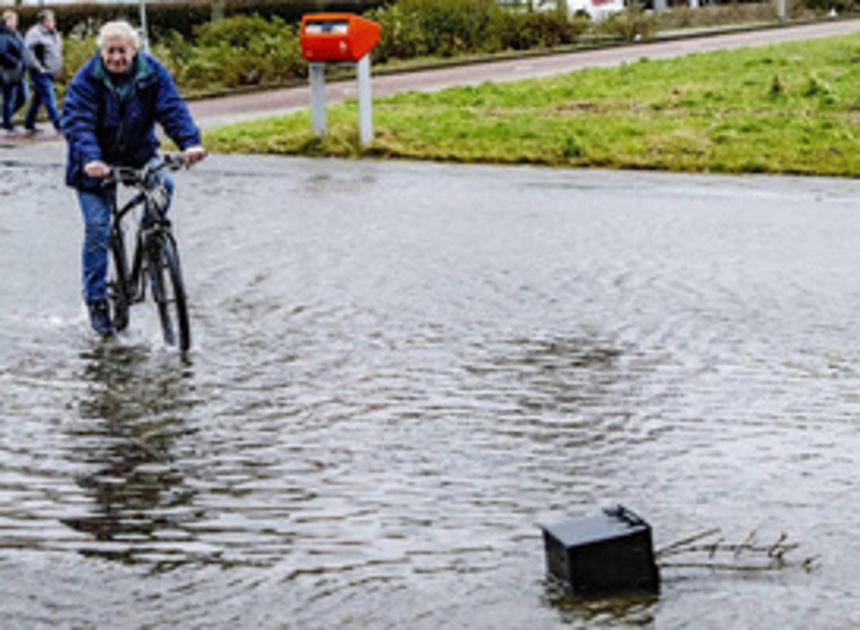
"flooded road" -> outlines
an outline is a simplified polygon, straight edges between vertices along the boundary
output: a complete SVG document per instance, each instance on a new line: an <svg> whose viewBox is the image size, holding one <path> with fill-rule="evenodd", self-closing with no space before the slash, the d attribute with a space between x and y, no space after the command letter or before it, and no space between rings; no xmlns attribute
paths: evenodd
<svg viewBox="0 0 860 630"><path fill-rule="evenodd" d="M745 627L838 628L860 624L860 487L857 483L860 422L860 182L780 178L733 178L217 156L179 177L174 216L189 291L195 348L186 362L160 344L152 312L137 306L129 335L106 344L90 336L79 297L80 220L55 152L6 151L0 184L0 524L0 606L6 627L361 628ZM763 541L785 531L819 567L760 573L664 568L661 596L628 600L566 598L546 582L539 525L588 514L620 501L653 524L657 547L714 526L736 541L756 530Z"/></svg>

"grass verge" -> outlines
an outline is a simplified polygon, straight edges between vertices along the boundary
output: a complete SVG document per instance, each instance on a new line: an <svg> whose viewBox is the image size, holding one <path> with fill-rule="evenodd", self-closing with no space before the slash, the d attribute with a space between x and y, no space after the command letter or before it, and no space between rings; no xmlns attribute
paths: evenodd
<svg viewBox="0 0 860 630"><path fill-rule="evenodd" d="M322 140L312 135L309 112L226 127L206 133L205 142L214 151L233 153L265 153L319 156L399 158L467 162L537 164L553 166L652 169L697 172L744 173L748 172L840 176L860 176L860 153L856 144L860 121L860 35L696 55L676 59L630 63L616 68L585 70L553 78L447 89L436 93L408 93L374 101L375 141L364 149L358 143L356 102L351 100L328 108L329 130Z"/></svg>

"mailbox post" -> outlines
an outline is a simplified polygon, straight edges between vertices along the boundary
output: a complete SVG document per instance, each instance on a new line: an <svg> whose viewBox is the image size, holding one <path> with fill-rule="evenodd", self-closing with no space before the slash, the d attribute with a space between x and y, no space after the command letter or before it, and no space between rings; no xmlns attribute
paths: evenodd
<svg viewBox="0 0 860 630"><path fill-rule="evenodd" d="M309 74L313 131L319 136L324 135L326 128L325 95L325 68L327 63L357 64L357 75L360 142L364 145L370 144L373 138L370 60L369 53L379 40L381 26L371 21L348 13L322 13L305 15L301 21L300 40L303 57L309 62Z"/></svg>
<svg viewBox="0 0 860 630"><path fill-rule="evenodd" d="M777 16L780 22L785 23L787 20L787 4L786 0L776 0Z"/></svg>

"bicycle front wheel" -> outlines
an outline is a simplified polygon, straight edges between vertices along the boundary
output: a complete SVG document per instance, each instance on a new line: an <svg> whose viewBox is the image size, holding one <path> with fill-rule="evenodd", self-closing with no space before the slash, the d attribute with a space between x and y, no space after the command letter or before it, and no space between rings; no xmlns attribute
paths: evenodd
<svg viewBox="0 0 860 630"><path fill-rule="evenodd" d="M190 348L191 339L186 296L180 266L178 251L173 237L167 232L155 237L158 243L150 251L149 270L153 296L157 309L165 343L169 345L178 345L179 349L184 352Z"/></svg>
<svg viewBox="0 0 860 630"><path fill-rule="evenodd" d="M115 231L111 234L110 245L110 250L112 258L112 263L109 268L108 281L108 296L111 309L111 318L115 330L122 331L129 325L129 310L130 298L128 286L128 279L129 275L125 244L121 231Z"/></svg>

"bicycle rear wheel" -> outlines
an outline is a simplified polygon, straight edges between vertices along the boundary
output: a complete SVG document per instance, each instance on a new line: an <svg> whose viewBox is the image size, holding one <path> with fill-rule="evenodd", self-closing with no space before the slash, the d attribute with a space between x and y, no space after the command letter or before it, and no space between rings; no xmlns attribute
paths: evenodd
<svg viewBox="0 0 860 630"><path fill-rule="evenodd" d="M152 286L153 298L156 304L165 343L169 345L178 345L179 349L184 352L190 348L191 339L186 296L180 266L178 251L173 237L166 232L154 237L157 241L149 253L149 270Z"/></svg>
<svg viewBox="0 0 860 630"><path fill-rule="evenodd" d="M128 289L128 280L129 274L125 243L121 232L112 231L110 239L110 250L112 258L112 263L109 268L108 279L108 296L110 307L110 315L115 330L119 332L125 330L129 323L129 311L130 297Z"/></svg>

